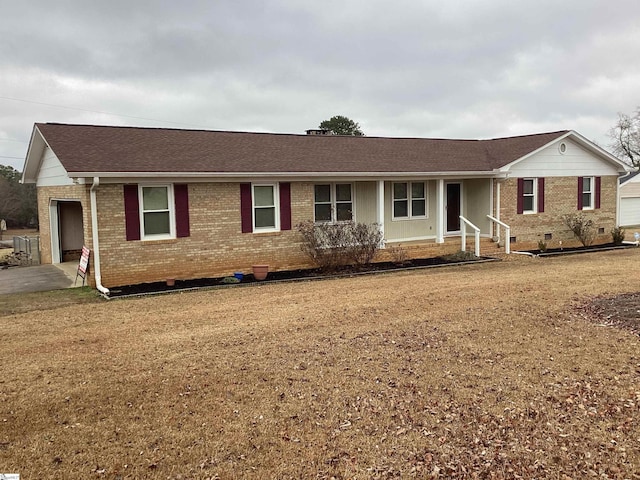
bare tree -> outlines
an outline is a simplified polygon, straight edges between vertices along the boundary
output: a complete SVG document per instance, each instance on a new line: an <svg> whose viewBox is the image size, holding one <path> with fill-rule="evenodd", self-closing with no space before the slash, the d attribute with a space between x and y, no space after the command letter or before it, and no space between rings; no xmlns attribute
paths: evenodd
<svg viewBox="0 0 640 480"><path fill-rule="evenodd" d="M640 167L640 108L638 108L633 116L622 113L618 113L618 120L615 126L610 130L609 135L613 142L610 146L615 154L630 162L634 167Z"/></svg>

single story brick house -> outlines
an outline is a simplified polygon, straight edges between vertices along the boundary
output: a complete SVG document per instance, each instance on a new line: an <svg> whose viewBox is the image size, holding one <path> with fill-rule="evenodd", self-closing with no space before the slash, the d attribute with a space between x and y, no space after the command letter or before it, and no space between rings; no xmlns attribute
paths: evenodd
<svg viewBox="0 0 640 480"><path fill-rule="evenodd" d="M268 264L272 271L311 266L299 247L300 237L295 226L302 221L333 222L348 220L380 224L386 246L400 243L411 248L411 255L457 250L466 221L476 226L487 244L500 235L505 244L505 224L510 227L509 243L519 245L572 240L572 235L562 223L561 215L582 211L596 221L602 242L609 240L609 231L618 223L618 176L630 167L573 130L485 140L333 136L310 130L304 135L35 123L23 170L23 182L37 184L42 262L55 263L76 258L83 244L92 249L93 284L103 291L116 286L164 280L168 278L187 279L229 275L235 271L250 272L252 264Z"/></svg>

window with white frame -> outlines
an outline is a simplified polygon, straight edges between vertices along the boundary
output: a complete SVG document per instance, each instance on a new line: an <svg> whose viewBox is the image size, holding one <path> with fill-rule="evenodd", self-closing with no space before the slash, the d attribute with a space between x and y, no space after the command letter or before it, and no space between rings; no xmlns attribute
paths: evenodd
<svg viewBox="0 0 640 480"><path fill-rule="evenodd" d="M332 222L349 221L353 219L353 199L352 184L348 183L336 183L334 184L318 184L314 185L314 218L315 222Z"/></svg>
<svg viewBox="0 0 640 480"><path fill-rule="evenodd" d="M536 184L536 178L525 178L523 180L522 197L523 213L536 213L536 208L537 204L536 197L537 193Z"/></svg>
<svg viewBox="0 0 640 480"><path fill-rule="evenodd" d="M279 229L278 220L278 205L277 184L252 184L253 192L252 196L253 202L253 231L271 231Z"/></svg>
<svg viewBox="0 0 640 480"><path fill-rule="evenodd" d="M171 238L175 237L174 226L173 191L170 185L139 185L140 209L142 232L142 239L156 239Z"/></svg>
<svg viewBox="0 0 640 480"><path fill-rule="evenodd" d="M594 209L594 177L582 177L582 209L585 210L590 209Z"/></svg>
<svg viewBox="0 0 640 480"><path fill-rule="evenodd" d="M394 182L392 187L393 201L393 219L426 218L427 214L427 194L425 182Z"/></svg>

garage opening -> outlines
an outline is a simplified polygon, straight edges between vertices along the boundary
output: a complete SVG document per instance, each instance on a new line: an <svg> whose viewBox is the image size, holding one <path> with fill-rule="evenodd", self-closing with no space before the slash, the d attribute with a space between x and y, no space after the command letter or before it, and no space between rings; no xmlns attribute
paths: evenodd
<svg viewBox="0 0 640 480"><path fill-rule="evenodd" d="M81 202L77 201L56 200L51 203L50 209L51 217L52 263L73 262L78 262L80 258L84 240L83 212Z"/></svg>

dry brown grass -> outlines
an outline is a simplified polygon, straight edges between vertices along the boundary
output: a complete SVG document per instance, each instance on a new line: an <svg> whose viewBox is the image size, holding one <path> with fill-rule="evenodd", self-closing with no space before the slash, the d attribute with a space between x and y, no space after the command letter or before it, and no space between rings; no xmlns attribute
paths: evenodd
<svg viewBox="0 0 640 480"><path fill-rule="evenodd" d="M65 306L0 317L0 465L3 471L22 473L22 479L59 478L159 478L339 478L640 478L640 352L638 336L619 329L599 326L572 312L591 296L638 291L638 249L540 260L518 257L507 262L325 281L213 290L140 299Z"/></svg>

